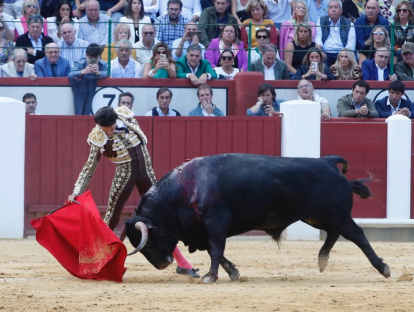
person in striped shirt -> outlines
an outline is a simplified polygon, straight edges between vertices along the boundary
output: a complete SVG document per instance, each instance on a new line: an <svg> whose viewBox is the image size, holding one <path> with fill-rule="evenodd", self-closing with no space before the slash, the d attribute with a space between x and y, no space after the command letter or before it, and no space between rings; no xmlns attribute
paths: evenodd
<svg viewBox="0 0 414 312"><path fill-rule="evenodd" d="M60 55L69 61L72 68L74 66L74 62L84 57L85 57L85 51L89 44L85 40L76 38L76 31L71 23L66 23L60 26L62 36L59 42L60 50Z"/></svg>

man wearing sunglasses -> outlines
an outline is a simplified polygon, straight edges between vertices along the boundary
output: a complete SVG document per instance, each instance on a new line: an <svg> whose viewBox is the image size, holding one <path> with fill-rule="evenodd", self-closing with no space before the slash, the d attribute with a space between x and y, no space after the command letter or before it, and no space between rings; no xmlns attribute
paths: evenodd
<svg viewBox="0 0 414 312"><path fill-rule="evenodd" d="M172 55L174 60L177 61L181 57L185 55L188 47L193 44L196 44L200 46L202 50L202 58L204 58L205 49L204 45L201 44L199 40L200 32L197 24L193 22L190 22L185 25L185 31L183 37L174 40L172 46Z"/></svg>
<svg viewBox="0 0 414 312"><path fill-rule="evenodd" d="M155 38L156 32L156 27L152 24L147 24L142 27L142 33L141 40L133 44L133 48L136 52L136 61L143 65L144 64L150 61L150 59L152 56L154 47L159 41Z"/></svg>
<svg viewBox="0 0 414 312"><path fill-rule="evenodd" d="M22 48L26 50L28 55L28 63L34 64L36 60L38 60L46 56L45 55L44 49L47 43L53 43L53 39L47 36L42 33L43 25L43 18L39 15L35 14L28 18L28 32L18 37L16 41L16 47Z"/></svg>
<svg viewBox="0 0 414 312"><path fill-rule="evenodd" d="M251 51L251 62L253 62L261 58L262 58L263 50L265 46L265 45L270 43L270 32L268 29L264 28L260 28L256 30L256 39L258 43L258 47L253 48Z"/></svg>
<svg viewBox="0 0 414 312"><path fill-rule="evenodd" d="M377 0L367 0L365 7L365 14L360 17L356 19L354 23L356 32L356 49L359 50L363 49L366 40L368 40L374 27L378 25L384 26L389 31L388 27L389 25L388 20L379 14L380 10L379 4Z"/></svg>

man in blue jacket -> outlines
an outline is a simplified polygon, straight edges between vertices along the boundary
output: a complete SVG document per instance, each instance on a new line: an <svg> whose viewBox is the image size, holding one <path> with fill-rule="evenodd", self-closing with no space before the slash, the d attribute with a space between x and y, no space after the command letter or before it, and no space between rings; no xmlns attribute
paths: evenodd
<svg viewBox="0 0 414 312"><path fill-rule="evenodd" d="M378 25L384 26L388 30L389 25L388 20L379 14L380 10L379 4L377 0L367 0L365 7L365 13L367 14L361 16L355 20L354 24L356 29L356 49L360 50L364 47L366 39L368 40L374 27Z"/></svg>
<svg viewBox="0 0 414 312"><path fill-rule="evenodd" d="M390 75L390 53L389 48L383 47L379 47L374 55L374 59L370 60L366 60L362 62L362 75L364 80L369 80L384 81L389 80L393 81L398 79L396 74Z"/></svg>
<svg viewBox="0 0 414 312"><path fill-rule="evenodd" d="M398 80L390 82L388 89L389 91L389 96L387 96L382 99L376 101L375 106L378 112L380 118L387 118L395 114L400 114L410 118L414 118L414 106L409 99L403 99L402 97L405 91L405 84L401 81Z"/></svg>
<svg viewBox="0 0 414 312"><path fill-rule="evenodd" d="M45 52L46 56L40 59L35 62L35 72L38 77L67 77L71 69L69 61L65 59L60 56L60 48L58 44L53 42L46 45L45 48Z"/></svg>

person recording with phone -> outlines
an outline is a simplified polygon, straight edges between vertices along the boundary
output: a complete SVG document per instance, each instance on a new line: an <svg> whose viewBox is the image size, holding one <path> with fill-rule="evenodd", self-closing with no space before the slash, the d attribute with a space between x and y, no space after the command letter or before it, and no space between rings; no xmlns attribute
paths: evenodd
<svg viewBox="0 0 414 312"><path fill-rule="evenodd" d="M272 116L276 112L280 111L280 101L276 101L276 92L274 87L268 83L263 83L259 88L257 92L258 96L256 104L249 108L246 112L246 116Z"/></svg>
<svg viewBox="0 0 414 312"><path fill-rule="evenodd" d="M106 78L108 75L108 63L102 60L101 59L102 47L95 43L89 45L86 49L86 57L80 59L74 62L74 66L70 72L69 77L74 97L75 115L90 115L92 112L92 103L98 79Z"/></svg>
<svg viewBox="0 0 414 312"><path fill-rule="evenodd" d="M143 70L143 78L176 78L176 67L175 62L172 58L171 52L167 44L163 42L158 42L155 46L153 50L153 55L150 60L150 62L145 63Z"/></svg>
<svg viewBox="0 0 414 312"><path fill-rule="evenodd" d="M193 22L188 22L185 26L184 33L183 37L174 40L172 46L172 50L173 60L177 60L186 54L187 49L189 45L195 44L200 46L202 50L202 58L204 58L205 49L204 45L200 43L199 38L201 32L198 30L198 25Z"/></svg>
<svg viewBox="0 0 414 312"><path fill-rule="evenodd" d="M297 70L295 74L293 79L296 80L306 79L309 80L334 80L335 76L332 73L329 68L322 60L322 51L318 48L314 47L309 49L304 58L301 66Z"/></svg>

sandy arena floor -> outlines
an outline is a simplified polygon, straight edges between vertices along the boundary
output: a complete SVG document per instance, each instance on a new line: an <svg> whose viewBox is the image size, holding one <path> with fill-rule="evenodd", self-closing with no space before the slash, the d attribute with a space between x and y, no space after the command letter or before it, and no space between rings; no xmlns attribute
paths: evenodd
<svg viewBox="0 0 414 312"><path fill-rule="evenodd" d="M323 242L282 242L281 249L268 238L234 238L227 242L226 257L236 263L241 275L240 282L231 282L223 269L219 270L219 280L213 285L200 284L200 279L192 280L175 274L175 264L161 272L152 267L141 254L127 258L126 264L127 270L122 283L81 280L71 276L50 254L33 239L15 240L0 240L0 311L205 311L341 311L414 311L414 245L410 243L373 243L373 247L391 268L391 279L385 279L373 268L360 250L351 242L338 242L331 253L330 262L325 272L319 273L317 265L317 254ZM180 245L185 256L204 274L208 271L210 262L206 252L199 252L189 255L186 249ZM127 244L129 252L133 248Z"/></svg>

